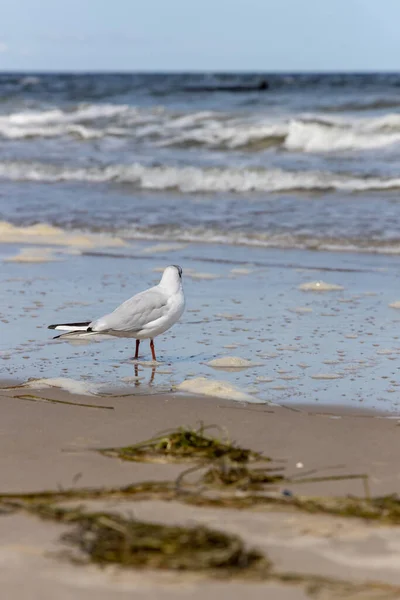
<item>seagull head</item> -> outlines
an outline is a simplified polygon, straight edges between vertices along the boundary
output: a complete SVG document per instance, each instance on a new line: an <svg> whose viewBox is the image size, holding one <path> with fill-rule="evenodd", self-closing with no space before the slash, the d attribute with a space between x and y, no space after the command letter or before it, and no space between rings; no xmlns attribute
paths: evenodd
<svg viewBox="0 0 400 600"><path fill-rule="evenodd" d="M176 265L172 265L167 267L164 271L159 285L166 289L169 293L174 293L178 291L182 285L182 268Z"/></svg>

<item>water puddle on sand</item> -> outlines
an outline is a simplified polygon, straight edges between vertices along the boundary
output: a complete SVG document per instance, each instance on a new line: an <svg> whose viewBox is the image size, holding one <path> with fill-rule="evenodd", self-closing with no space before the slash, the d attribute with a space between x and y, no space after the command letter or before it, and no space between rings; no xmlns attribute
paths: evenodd
<svg viewBox="0 0 400 600"><path fill-rule="evenodd" d="M181 390L199 393L241 397L243 402L257 401L290 404L339 404L398 411L397 389L400 384L400 318L399 314L400 280L395 261L389 257L269 250L251 248L134 242L134 248L117 243L111 253L70 253L71 246L40 250L32 245L31 261L29 248L13 244L0 245L1 268L0 339L0 379L26 381L30 378L73 380L92 390L104 385L115 386L129 393L151 393ZM105 314L132 295L158 282L161 270L169 264L179 264L184 268L183 278L188 307L180 322L155 341L158 362L152 365L149 343L142 341L140 361L133 361L135 340L119 339L71 343L54 340L48 324L60 321L85 321ZM93 245L101 243L97 238L90 241Z"/></svg>

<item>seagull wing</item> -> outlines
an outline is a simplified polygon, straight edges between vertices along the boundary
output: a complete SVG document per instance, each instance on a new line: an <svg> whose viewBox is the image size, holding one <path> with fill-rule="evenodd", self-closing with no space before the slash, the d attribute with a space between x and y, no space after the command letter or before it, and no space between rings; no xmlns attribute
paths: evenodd
<svg viewBox="0 0 400 600"><path fill-rule="evenodd" d="M90 325L90 329L94 332L105 332L109 331L128 332L136 332L140 331L148 325L165 315L169 298L159 289L155 287L134 296L116 308L113 312L94 321Z"/></svg>

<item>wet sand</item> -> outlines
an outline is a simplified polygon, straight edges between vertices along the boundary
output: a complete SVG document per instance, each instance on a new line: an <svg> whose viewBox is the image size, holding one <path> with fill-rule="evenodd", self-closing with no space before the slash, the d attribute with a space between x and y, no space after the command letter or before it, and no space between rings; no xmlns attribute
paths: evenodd
<svg viewBox="0 0 400 600"><path fill-rule="evenodd" d="M2 411L0 451L1 493L11 493L89 487L120 486L137 482L173 480L189 465L150 464L126 462L101 455L94 449L138 443L166 429L202 423L220 426L237 443L283 461L287 475L299 475L311 472L317 475L368 474L371 493L375 496L399 491L398 457L400 449L398 420L369 412L343 413L327 408L320 414L306 407L296 409L258 405L242 405L219 399L172 394L108 396L74 395L56 388L34 389L1 387L0 396ZM400 531L396 528L350 519L272 509L243 510L203 508L158 500L138 501L114 500L99 504L108 510L132 514L139 519L187 525L199 523L240 535L250 546L259 548L271 558L278 571L328 576L355 582L381 581L400 586ZM266 593L273 599L297 600L308 597L303 588L269 583L206 582L199 576L122 571L73 566L58 554L66 548L58 540L65 527L17 513L0 519L2 587L10 598L50 597L57 589L57 597L86 599L93 596L125 598L134 591L139 598L147 594L166 599L190 593L197 599L207 589L212 599L223 593L239 598L244 594L256 599ZM320 495L364 495L362 480L343 480L320 483L289 485L293 494ZM36 594L28 597L21 586L21 579ZM93 404L92 408L77 404Z"/></svg>
<svg viewBox="0 0 400 600"><path fill-rule="evenodd" d="M88 240L101 246L88 249L81 239L68 238L63 242L76 245L52 247L52 256L38 253L38 247L21 244L0 244L1 275L0 338L0 377L24 382L31 378L68 378L94 388L110 386L140 393L158 393L176 389L183 382L199 377L224 382L232 388L224 395L233 398L232 387L260 403L333 405L396 412L399 408L397 391L400 385L398 359L400 353L399 314L400 281L396 257L269 250L254 248L173 244L135 241L120 247L107 247L104 240ZM156 341L158 364L152 366L147 342L141 344L141 361L135 374L131 358L135 352L132 340L113 340L95 343L53 341L45 325L62 320L73 322L94 318L112 310L132 294L158 282L161 270L168 264L183 265L187 309L179 324ZM21 249L25 257L32 258L32 262L21 262ZM217 366L232 359L232 367ZM247 364L234 368L240 360ZM45 235L43 244L52 240Z"/></svg>

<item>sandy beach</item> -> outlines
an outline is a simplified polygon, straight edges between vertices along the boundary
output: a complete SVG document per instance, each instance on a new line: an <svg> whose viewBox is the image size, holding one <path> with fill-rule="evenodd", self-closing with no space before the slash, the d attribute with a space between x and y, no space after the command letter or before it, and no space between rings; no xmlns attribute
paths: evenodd
<svg viewBox="0 0 400 600"><path fill-rule="evenodd" d="M238 405L226 400L177 394L84 396L71 394L56 388L3 388L0 393L3 412L0 441L1 494L19 495L24 492L59 491L124 486L141 482L175 480L189 465L128 462L101 455L95 449L136 444L165 430L187 425L196 427L201 419L204 424L219 426L231 440L276 459L290 477L367 474L371 495L380 496L398 491L398 420L369 412L351 414L327 408L319 413L311 407L286 408L261 405ZM192 525L201 523L240 536L249 547L257 547L271 559L278 572L333 578L355 584L379 582L396 586L377 596L367 585L352 596L325 587L317 598L395 598L400 588L398 541L398 528L368 521L321 514L309 514L280 505L246 510L192 506L178 500L113 498L89 503L91 508L134 515L137 519L168 524ZM207 589L212 598L222 593L240 597L244 593L253 598L266 597L298 600L309 597L305 585L276 582L214 582L206 577L166 573L119 571L112 566L102 571L93 566L75 567L60 553L66 546L59 540L66 527L19 513L1 517L2 587L8 595L16 598L49 597L57 591L57 597L90 598L95 593L103 597L128 597L134 590L137 595L165 598L190 593L197 597ZM294 496L364 496L363 479L342 480L306 484L292 482L275 486L278 496L288 488ZM29 581L29 594L23 589L21 573L25 587Z"/></svg>

